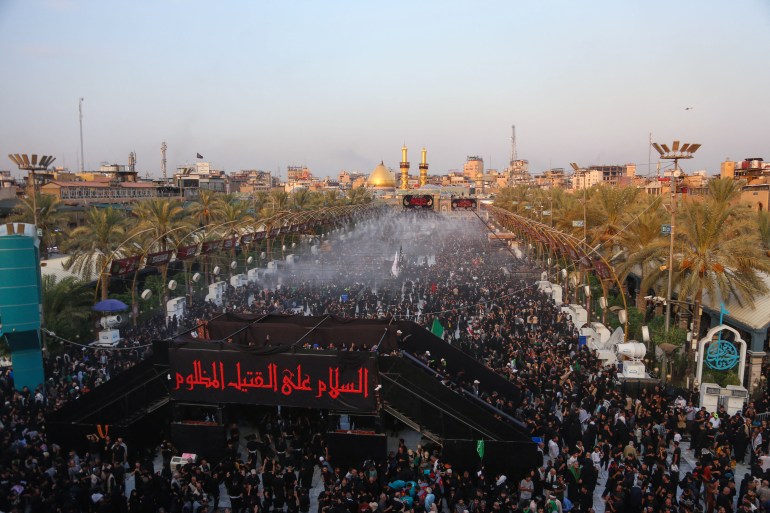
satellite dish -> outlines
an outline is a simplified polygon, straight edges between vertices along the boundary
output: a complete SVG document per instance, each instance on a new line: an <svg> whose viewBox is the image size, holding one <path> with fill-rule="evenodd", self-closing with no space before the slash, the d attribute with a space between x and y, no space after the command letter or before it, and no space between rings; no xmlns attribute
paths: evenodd
<svg viewBox="0 0 770 513"><path fill-rule="evenodd" d="M607 302L605 297L603 296L599 298L599 304L602 309L605 309L607 305Z"/></svg>
<svg viewBox="0 0 770 513"><path fill-rule="evenodd" d="M215 276L219 274L220 272L220 268L219 266L215 266L212 271L212 272Z"/></svg>
<svg viewBox="0 0 770 513"><path fill-rule="evenodd" d="M252 264L253 260L253 257L251 256L250 255L247 259L247 264Z"/></svg>
<svg viewBox="0 0 770 513"><path fill-rule="evenodd" d="M620 323L625 324L627 321L627 314L625 310L621 310L619 311L618 312L618 318L620 322Z"/></svg>
<svg viewBox="0 0 770 513"><path fill-rule="evenodd" d="M193 274L192 279L193 282L199 282L201 278L201 274L197 272Z"/></svg>
<svg viewBox="0 0 770 513"><path fill-rule="evenodd" d="M175 280L170 280L168 284L168 289L173 291L174 290L177 288L177 281Z"/></svg>
<svg viewBox="0 0 770 513"><path fill-rule="evenodd" d="M150 289L146 289L142 292L141 297L143 300L147 300L151 298L152 296L152 292Z"/></svg>
<svg viewBox="0 0 770 513"><path fill-rule="evenodd" d="M286 249L286 245L283 245L282 247L282 251L285 251Z"/></svg>
<svg viewBox="0 0 770 513"><path fill-rule="evenodd" d="M296 247L296 242L293 242L292 245L292 247Z"/></svg>
<svg viewBox="0 0 770 513"><path fill-rule="evenodd" d="M266 252L261 252L260 258L264 259L265 257L266 259Z"/></svg>
<svg viewBox="0 0 770 513"><path fill-rule="evenodd" d="M566 269L562 269L561 272L562 277L565 278L567 277L568 273L567 269L565 268Z"/></svg>
<svg viewBox="0 0 770 513"><path fill-rule="evenodd" d="M641 328L642 338L644 342L649 343L651 339L649 330L648 326L642 326Z"/></svg>
<svg viewBox="0 0 770 513"><path fill-rule="evenodd" d="M590 286L586 285L584 287L584 292L586 297L590 297L591 295L591 293Z"/></svg>
<svg viewBox="0 0 770 513"><path fill-rule="evenodd" d="M236 261L232 261L230 265L230 268L234 270L235 269L237 268L237 263Z"/></svg>

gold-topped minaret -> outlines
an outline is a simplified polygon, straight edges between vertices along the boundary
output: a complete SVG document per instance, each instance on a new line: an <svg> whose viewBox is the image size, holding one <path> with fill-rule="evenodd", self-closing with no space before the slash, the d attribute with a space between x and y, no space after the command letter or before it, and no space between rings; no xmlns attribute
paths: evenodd
<svg viewBox="0 0 770 513"><path fill-rule="evenodd" d="M401 174L400 185L400 189L405 190L409 188L408 184L409 178L409 172L410 164L408 161L407 153L408 153L407 147L404 145L402 148L402 159L400 163L400 170Z"/></svg>
<svg viewBox="0 0 770 513"><path fill-rule="evenodd" d="M428 176L427 150L424 148L422 148L421 157L421 162L419 166L419 186L422 187L427 184Z"/></svg>

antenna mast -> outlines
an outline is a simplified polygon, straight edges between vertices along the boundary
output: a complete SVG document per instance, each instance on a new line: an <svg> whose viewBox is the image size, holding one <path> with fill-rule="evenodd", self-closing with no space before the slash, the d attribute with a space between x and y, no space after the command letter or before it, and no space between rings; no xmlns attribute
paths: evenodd
<svg viewBox="0 0 770 513"><path fill-rule="evenodd" d="M166 154L167 146L165 141L163 141L160 148L161 152L161 165L162 175L164 183L167 181L167 161Z"/></svg>
<svg viewBox="0 0 770 513"><path fill-rule="evenodd" d="M511 156L510 163L512 167L514 163L517 159L518 161L517 155L516 138L516 134L515 125L512 125L511 150Z"/></svg>
<svg viewBox="0 0 770 513"><path fill-rule="evenodd" d="M84 99L83 97L79 97L79 113L80 135L80 172L82 173L84 170L84 156L83 133L83 116L82 107Z"/></svg>
<svg viewBox="0 0 770 513"><path fill-rule="evenodd" d="M129 170L132 174L133 173L135 172L136 164L136 153L132 151L132 152L129 153L128 162Z"/></svg>

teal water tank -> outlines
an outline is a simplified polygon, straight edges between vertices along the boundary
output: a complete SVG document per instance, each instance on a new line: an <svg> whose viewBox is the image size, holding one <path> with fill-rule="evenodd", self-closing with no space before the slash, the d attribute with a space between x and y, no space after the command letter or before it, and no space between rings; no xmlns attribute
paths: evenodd
<svg viewBox="0 0 770 513"><path fill-rule="evenodd" d="M9 343L14 371L14 380L17 390L26 386L33 389L44 380L40 339L42 291L39 258L39 239L34 225L22 223L8 223L0 226L0 318L2 322L2 331Z"/></svg>

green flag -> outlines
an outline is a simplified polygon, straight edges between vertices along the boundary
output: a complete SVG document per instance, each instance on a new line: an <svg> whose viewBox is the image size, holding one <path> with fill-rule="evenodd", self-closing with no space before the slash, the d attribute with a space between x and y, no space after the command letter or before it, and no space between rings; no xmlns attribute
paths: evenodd
<svg viewBox="0 0 770 513"><path fill-rule="evenodd" d="M436 319L438 318L434 319L431 331L434 335L440 338L443 338L444 330L444 328L438 319Z"/></svg>
<svg viewBox="0 0 770 513"><path fill-rule="evenodd" d="M477 441L477 452L482 460L483 460L484 455L485 451L485 443L483 439Z"/></svg>

